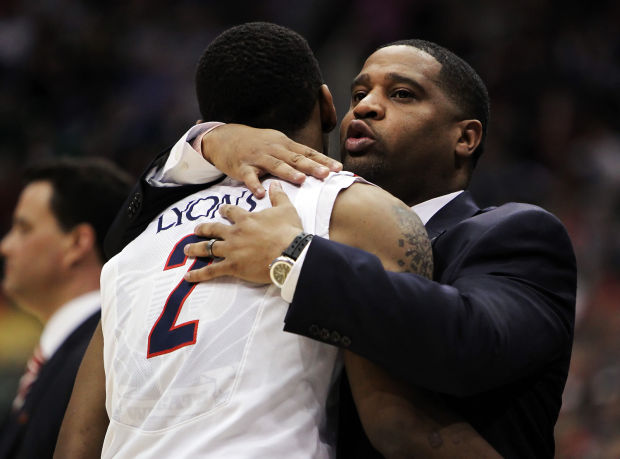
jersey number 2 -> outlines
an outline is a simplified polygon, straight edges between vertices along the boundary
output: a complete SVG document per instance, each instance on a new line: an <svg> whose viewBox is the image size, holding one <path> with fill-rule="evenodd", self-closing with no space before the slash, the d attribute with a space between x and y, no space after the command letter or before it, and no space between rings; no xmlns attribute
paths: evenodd
<svg viewBox="0 0 620 459"><path fill-rule="evenodd" d="M198 284L181 280L168 297L162 312L152 328L148 339L147 358L169 353L186 346L195 344L197 334L198 320L191 321L181 324L176 323L182 307L185 301ZM184 253L184 248L186 244L202 241L205 239L192 234L182 238L170 252L163 271L184 266L187 261L187 257ZM188 270L199 269L213 262L213 258L196 258Z"/></svg>

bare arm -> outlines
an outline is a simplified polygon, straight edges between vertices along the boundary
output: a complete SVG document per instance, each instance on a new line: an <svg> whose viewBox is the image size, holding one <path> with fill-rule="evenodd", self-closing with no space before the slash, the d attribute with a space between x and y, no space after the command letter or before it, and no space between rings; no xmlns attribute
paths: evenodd
<svg viewBox="0 0 620 459"><path fill-rule="evenodd" d="M54 455L55 459L74 459L100 457L105 435L109 422L105 407L105 376L103 362L103 339L101 323L99 323L87 349L78 372L72 394L60 431Z"/></svg>
<svg viewBox="0 0 620 459"><path fill-rule="evenodd" d="M355 403L363 426L373 446L387 458L428 457L446 457L481 458L500 457L493 448L467 423L449 411L437 396L429 392L404 383L391 376L382 368L364 358L345 350L345 365ZM335 205L330 226L330 239L372 252L380 258L385 268L392 271L408 271L428 277L432 277L432 254L426 231L418 217L402 203L378 188L361 185L355 185L340 193Z"/></svg>
<svg viewBox="0 0 620 459"><path fill-rule="evenodd" d="M388 374L384 369L365 359L350 352L345 352L345 365L356 407L365 431L374 447L386 458L408 458L413 457L436 458L468 458L477 459L502 457L473 428L470 424L450 411L436 394L404 383Z"/></svg>

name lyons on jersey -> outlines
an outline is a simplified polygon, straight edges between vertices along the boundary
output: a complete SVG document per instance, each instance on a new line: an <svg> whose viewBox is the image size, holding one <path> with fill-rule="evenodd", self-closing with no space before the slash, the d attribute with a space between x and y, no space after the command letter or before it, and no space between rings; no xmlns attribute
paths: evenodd
<svg viewBox="0 0 620 459"><path fill-rule="evenodd" d="M186 203L185 208L175 207L170 208L159 217L157 221L157 228L156 233L170 229L180 225L186 222L191 222L201 218L207 218L211 219L215 218L220 206L224 204L232 204L237 205L251 212L255 209L257 204L254 199L254 195L247 190L242 190L237 197L233 194L215 195L211 195L192 200Z"/></svg>

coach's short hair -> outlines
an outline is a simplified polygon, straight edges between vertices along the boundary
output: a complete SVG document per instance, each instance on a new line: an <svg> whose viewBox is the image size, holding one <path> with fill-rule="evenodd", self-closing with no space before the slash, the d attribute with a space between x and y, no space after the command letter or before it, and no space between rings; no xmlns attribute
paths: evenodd
<svg viewBox="0 0 620 459"><path fill-rule="evenodd" d="M252 22L233 27L223 32L210 43L199 60L195 80L198 103L203 120L214 120L230 123L238 123L260 128L277 129L290 135L305 125L309 119L319 94L319 89L323 82L318 63L306 40L297 33L285 27L265 22Z"/></svg>
<svg viewBox="0 0 620 459"><path fill-rule="evenodd" d="M451 51L435 43L419 39L410 39L393 42L382 46L378 49L398 45L406 45L422 50L435 58L442 66L439 75L438 85L461 111L461 116L470 119L478 119L482 125L482 137L479 145L472 155L473 165L475 165L479 157L483 152L489 118L490 106L488 91L482 79L470 65Z"/></svg>
<svg viewBox="0 0 620 459"><path fill-rule="evenodd" d="M85 222L92 226L96 234L97 251L103 258L103 240L109 228L130 190L133 181L129 175L111 162L102 158L87 157L85 158L61 158L49 159L33 163L27 167L24 176L24 186L36 181L46 181L50 183L53 190L50 202L50 208L63 231L69 231L77 225Z"/></svg>

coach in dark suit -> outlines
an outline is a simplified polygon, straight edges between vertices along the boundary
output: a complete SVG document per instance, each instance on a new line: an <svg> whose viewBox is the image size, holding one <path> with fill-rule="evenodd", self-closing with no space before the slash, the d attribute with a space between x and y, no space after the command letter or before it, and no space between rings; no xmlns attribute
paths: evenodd
<svg viewBox="0 0 620 459"><path fill-rule="evenodd" d="M39 345L28 363L26 372L20 381L16 397L0 427L0 458L51 458L61 423L69 400L80 363L100 316L99 279L102 263L103 237L129 189L130 178L111 164L95 159L69 160L57 159L33 166L26 171L25 184L15 209L12 228L2 239L0 251L5 259L5 273L2 283L3 290L16 304L39 319L44 326Z"/></svg>
<svg viewBox="0 0 620 459"><path fill-rule="evenodd" d="M352 105L342 124L344 164L412 205L425 223L433 247L434 265L433 281L415 275L386 272L371 254L316 238L308 248L284 329L318 339L335 332L349 338L349 349L385 367L404 380L437 393L448 405L471 423L504 457L554 457L553 432L569 367L575 313L576 267L572 247L564 227L555 217L537 206L513 203L481 210L466 191L456 194L467 186L481 148L467 148L467 140L475 126L466 120L470 116L487 124L482 101L483 85L477 78L459 77L459 69L472 76L467 67L437 47L410 40L380 50L370 56L352 87ZM429 112L455 100L464 109L454 119L437 117L430 123ZM442 141L436 136L440 125L452 141ZM433 107L424 105L433 99Z"/></svg>
<svg viewBox="0 0 620 459"><path fill-rule="evenodd" d="M567 233L557 218L542 209L531 205L511 203L496 208L480 209L465 190L483 146L488 116L488 98L484 84L470 66L450 52L432 43L413 40L387 45L371 55L352 84L351 107L341 125L342 157L345 169L351 170L378 184L413 207L425 223L433 245L435 267L433 281L408 273L386 273L374 255L315 237L306 252L301 255L283 289L283 296L294 294L285 322L284 330L342 346L377 363L414 386L425 388L470 422L504 457L553 457L554 449L553 431L568 370L573 336L576 278L575 258ZM208 280L226 274L252 280L256 266L267 266L301 229L286 204L258 213L248 214L225 205L221 209L234 223L229 229L204 224L197 228L197 235L222 239L210 248L221 261L189 274L192 281ZM342 457L368 457L372 456L345 392L339 449ZM209 159L221 168L225 164L218 157L239 153L226 142L217 143L216 139L245 138L239 127L227 126L215 129ZM205 255L207 245L201 242L188 248L191 256ZM441 454L442 429L430 440ZM238 171L225 170L229 175L243 177ZM371 209L359 218L373 218ZM263 272L255 281L264 281Z"/></svg>
<svg viewBox="0 0 620 459"><path fill-rule="evenodd" d="M447 404L466 419L505 457L553 457L553 429L561 404L561 397L569 366L575 303L575 264L570 242L563 227L554 216L534 206L512 203L497 208L479 209L466 191L436 213L426 225L432 241L435 263L434 282L412 274L399 274L383 271L380 262L371 254L315 237L306 256L293 301L288 311L285 330L318 339L325 335L315 331L324 329L350 337L350 350L383 366L402 379L440 394Z"/></svg>

